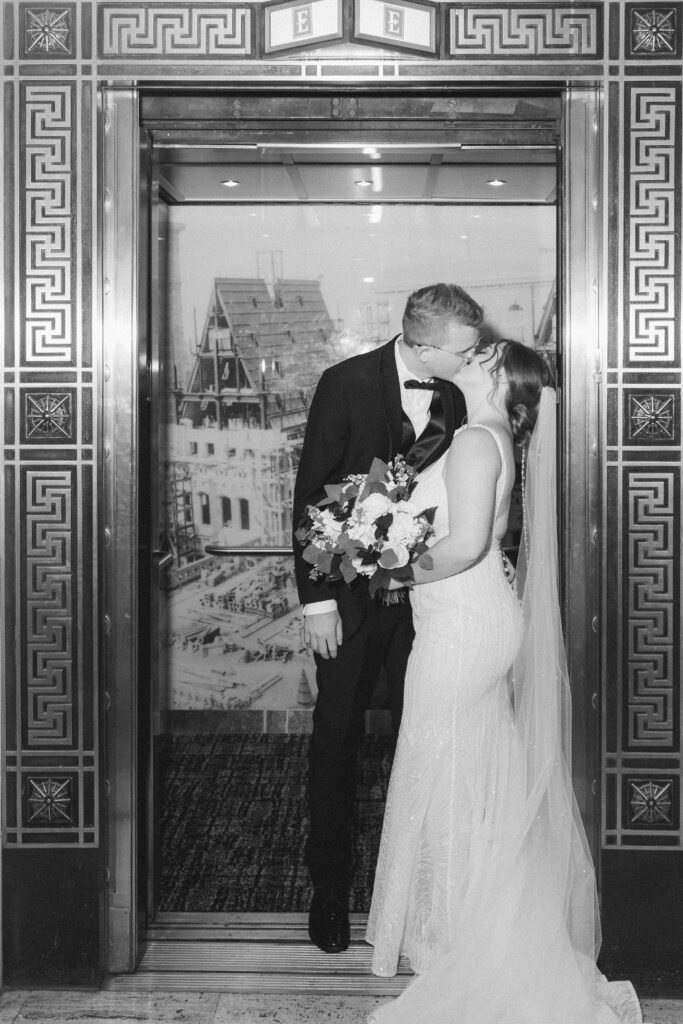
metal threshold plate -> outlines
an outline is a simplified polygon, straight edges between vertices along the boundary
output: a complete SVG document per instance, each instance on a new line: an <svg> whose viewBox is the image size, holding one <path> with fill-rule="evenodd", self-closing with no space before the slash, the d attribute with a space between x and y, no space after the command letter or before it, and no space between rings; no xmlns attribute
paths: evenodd
<svg viewBox="0 0 683 1024"><path fill-rule="evenodd" d="M312 992L331 995L394 995L402 991L412 976L408 962L402 957L395 978L377 978L370 971L372 948L363 940L367 915L351 915L351 946L345 953L325 955L308 940L306 914L161 914L148 930L148 939L144 954L135 974L111 976L105 988L115 991L208 991L303 994Z"/></svg>

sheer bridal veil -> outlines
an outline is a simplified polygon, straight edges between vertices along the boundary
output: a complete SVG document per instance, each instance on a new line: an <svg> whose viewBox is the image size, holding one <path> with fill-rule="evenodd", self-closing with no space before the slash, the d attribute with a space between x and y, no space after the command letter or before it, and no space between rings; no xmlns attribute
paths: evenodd
<svg viewBox="0 0 683 1024"><path fill-rule="evenodd" d="M451 946L437 962L412 981L399 999L377 1011L369 1020L389 1024L565 1024L639 1024L642 1020L638 1001L629 982L608 984L595 967L600 940L595 872L571 782L571 701L559 603L556 480L556 397L554 389L544 388L526 459L524 543L517 570L523 623L521 644L501 698L506 704L507 731L490 763L495 764L482 817L468 838L468 872L452 920Z"/></svg>

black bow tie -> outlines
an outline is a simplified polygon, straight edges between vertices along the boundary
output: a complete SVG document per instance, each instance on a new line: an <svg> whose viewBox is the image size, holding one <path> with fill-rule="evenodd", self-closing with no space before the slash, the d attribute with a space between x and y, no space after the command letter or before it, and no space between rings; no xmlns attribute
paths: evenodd
<svg viewBox="0 0 683 1024"><path fill-rule="evenodd" d="M405 381L403 386L407 389L439 390L443 387L445 382L442 380L425 380L409 379Z"/></svg>

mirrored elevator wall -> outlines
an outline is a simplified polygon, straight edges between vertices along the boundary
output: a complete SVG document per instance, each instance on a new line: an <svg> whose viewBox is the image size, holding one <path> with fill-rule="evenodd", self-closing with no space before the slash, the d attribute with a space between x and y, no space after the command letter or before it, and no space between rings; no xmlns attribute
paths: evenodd
<svg viewBox="0 0 683 1024"><path fill-rule="evenodd" d="M134 888L134 868L104 853L114 830L131 849L136 844L135 801L112 794L113 770L123 760L137 718L130 706L130 621L137 613L136 594L125 592L135 538L104 518L105 494L115 489L125 510L130 501L130 473L111 471L118 430L132 418L136 394L115 392L114 369L130 377L132 290L124 278L103 274L102 234L115 202L125 209L139 196L134 176L101 177L101 142L116 130L122 151L137 151L138 127L113 104L99 104L105 83L120 91L174 83L179 89L249 84L329 89L331 117L354 119L357 101L347 87L497 86L501 93L548 81L601 96L600 111L579 149L596 140L601 177L588 206L602 218L603 238L592 293L600 300L602 331L580 343L595 350L587 386L600 395L600 429L590 456L601 460L598 551L603 599L589 625L602 650L593 701L601 711L602 894L606 935L632 977L656 954L664 964L681 918L673 894L681 865L680 705L681 207L682 163L681 3L502 3L413 5L436 29L417 40L389 38L347 16L326 39L275 39L264 30L270 8L260 4L152 3L140 6L83 0L46 6L5 0L2 10L4 174L0 178L4 282L3 585L3 945L5 976L11 984L96 983L105 964L116 971L134 967L133 917L124 890ZM129 228L116 241L130 258L138 239ZM105 667L115 672L116 689L103 685ZM107 347L102 351L103 321L108 320ZM230 109L239 121L239 96Z"/></svg>
<svg viewBox="0 0 683 1024"><path fill-rule="evenodd" d="M163 568L159 575L154 754L155 794L153 912L306 912L311 891L300 844L307 827L306 775L307 743L316 697L316 667L305 646L291 558L293 488L309 404L322 370L341 359L373 349L399 334L406 297L419 286L454 276L485 308L487 336L511 336L539 350L555 370L557 334L555 150L549 145L543 164L509 165L505 177L527 181L525 198L479 205L384 201L393 173L411 174L419 197L431 177L435 195L443 195L463 168L445 167L440 181L428 153L412 168L408 150L400 167L383 165L380 151L371 169L341 168L347 180L375 181L375 203L278 203L226 203L216 206L171 204L159 219L167 249L159 337L158 457L153 465L152 491L159 494L158 545ZM351 908L367 913L391 761L391 720L384 677L375 682L359 773ZM468 164L467 173L484 195L507 189L488 164ZM521 531L521 496L517 490L505 546L514 561ZM332 162L314 168L330 190L341 169ZM231 190L247 186L248 167L232 171Z"/></svg>
<svg viewBox="0 0 683 1024"><path fill-rule="evenodd" d="M305 649L290 557L253 556L231 559L206 553L206 547L290 547L292 492L308 407L320 373L339 360L375 347L400 333L403 306L411 290L452 275L485 307L488 331L542 348L554 367L556 338L555 206L427 206L423 205L267 206L171 207L168 212L168 289L161 365L160 493L159 549L168 556L162 576L161 632L163 693L158 696L171 731L195 725L199 732L217 727L216 712L230 712L221 726L231 731L268 732L308 731L315 694L315 666ZM496 237L496 259L491 256L492 238Z"/></svg>

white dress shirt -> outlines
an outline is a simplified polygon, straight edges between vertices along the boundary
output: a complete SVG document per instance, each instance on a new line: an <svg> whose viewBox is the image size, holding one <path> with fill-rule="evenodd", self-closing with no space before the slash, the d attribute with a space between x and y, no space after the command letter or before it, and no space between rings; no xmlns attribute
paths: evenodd
<svg viewBox="0 0 683 1024"><path fill-rule="evenodd" d="M416 437L419 437L429 421L429 412L433 391L425 389L406 389L404 385L405 381L411 379L430 379L422 375L418 375L410 371L406 365L400 353L399 342L400 338L396 339L395 346L395 355L400 389L402 408L411 421ZM310 603L302 606L302 611L304 616L328 612L336 610L337 605L335 599L327 599L322 601Z"/></svg>

